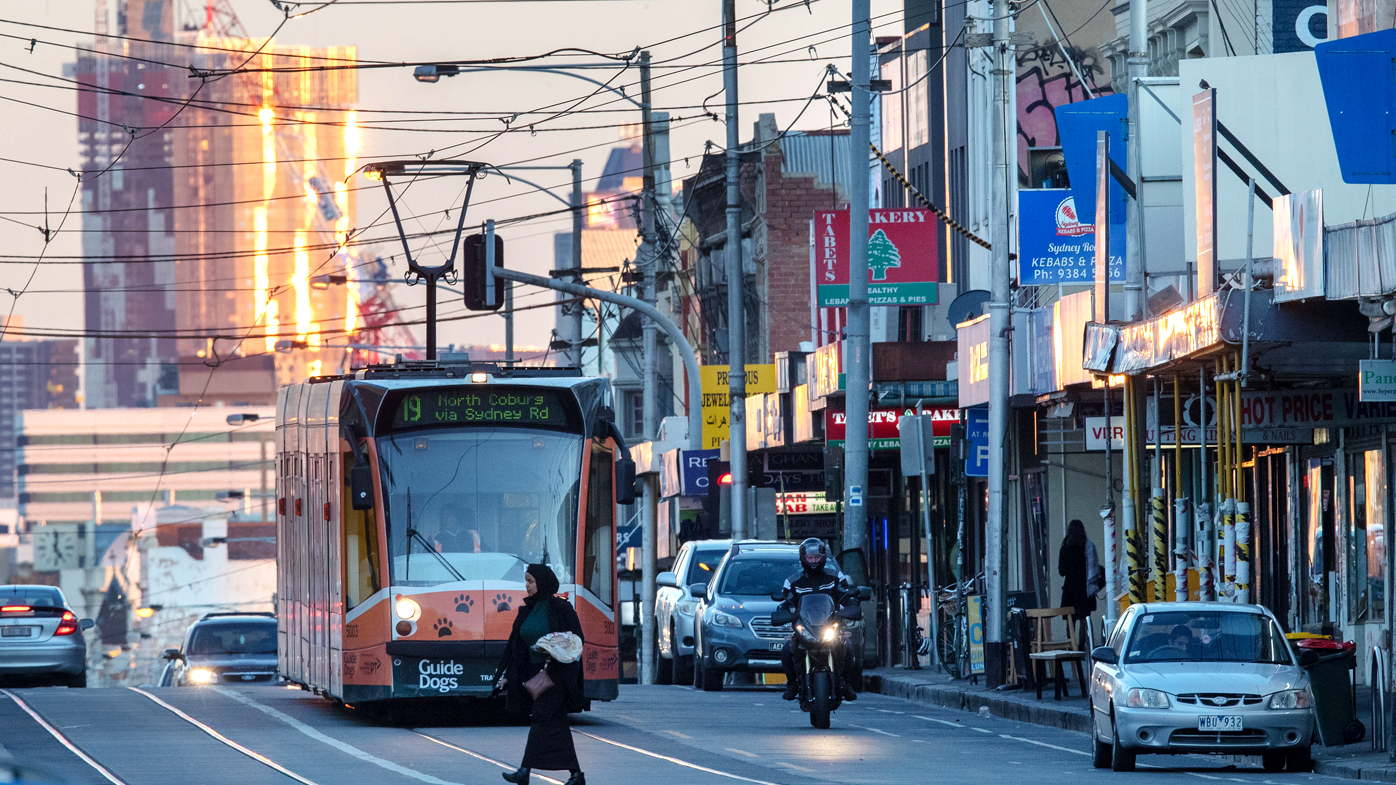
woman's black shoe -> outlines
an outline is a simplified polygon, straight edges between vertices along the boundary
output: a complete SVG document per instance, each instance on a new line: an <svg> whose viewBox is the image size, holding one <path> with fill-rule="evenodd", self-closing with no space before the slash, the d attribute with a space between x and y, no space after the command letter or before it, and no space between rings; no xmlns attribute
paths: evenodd
<svg viewBox="0 0 1396 785"><path fill-rule="evenodd" d="M528 785L530 777L530 769L522 767L513 772L502 773L503 779L516 785Z"/></svg>
<svg viewBox="0 0 1396 785"><path fill-rule="evenodd" d="M583 772L578 771L572 773L570 777L566 782L565 785L585 785L585 777Z"/></svg>

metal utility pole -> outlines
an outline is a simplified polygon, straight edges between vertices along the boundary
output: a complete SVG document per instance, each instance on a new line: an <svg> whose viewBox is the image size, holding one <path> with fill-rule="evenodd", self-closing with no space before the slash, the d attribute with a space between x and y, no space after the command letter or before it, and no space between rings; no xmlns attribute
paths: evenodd
<svg viewBox="0 0 1396 785"><path fill-rule="evenodd" d="M569 268L573 271L569 280L581 284L582 252L582 238L585 222L586 204L582 188L581 159L574 159L571 164L573 217L571 239L571 251ZM563 364L581 368L582 317L584 306L580 303L565 303L560 306L561 311L558 323L558 342L566 345L563 351Z"/></svg>
<svg viewBox="0 0 1396 785"><path fill-rule="evenodd" d="M1004 599L1003 571L1004 567L1003 541L1005 528L1006 441L1008 432L1010 293L1008 203L1010 192L1009 178L1017 176L1008 159L1008 89L1012 85L1009 55L1009 18L1011 7L1009 0L993 0L992 87L993 93L991 209L991 274L989 367L990 387L988 422L988 487L985 561L988 607L984 610L986 683L991 689L1003 683Z"/></svg>
<svg viewBox="0 0 1396 785"><path fill-rule="evenodd" d="M741 235L741 215L739 181L739 144L735 0L723 0L723 74L726 105L726 241L724 254L726 264L728 319L729 393L730 403L729 418L730 471L732 476L730 504L732 539L745 539L747 527L747 461L745 433L745 351L744 280Z"/></svg>
<svg viewBox="0 0 1396 785"><path fill-rule="evenodd" d="M1130 26L1128 56L1128 118L1127 171L1136 188L1136 197L1127 200L1126 269L1125 297L1127 322L1143 319L1145 296L1145 251L1143 243L1142 181L1142 143L1140 131L1139 97L1140 80L1146 77L1148 63L1147 0L1129 0Z"/></svg>
<svg viewBox="0 0 1396 785"><path fill-rule="evenodd" d="M639 271L642 277L641 299L652 307L656 304L655 281L656 275L655 212L656 208L650 77L650 52L642 51L639 60L641 88L643 182L641 211L642 243L639 255ZM641 614L642 646L640 656L641 684L654 684L656 674L656 631L653 624L657 569L657 495L653 476L646 476L643 481L642 534L642 581ZM658 408L657 391L657 327L652 319L642 318L643 416L643 439L652 442L656 437Z"/></svg>
<svg viewBox="0 0 1396 785"><path fill-rule="evenodd" d="M868 475L868 424L870 315L868 299L869 175L866 163L870 142L871 77L870 70L870 0L853 0L851 34L852 70L850 137L854 160L849 188L850 210L850 247L849 298L847 308L847 336L844 351L844 364L846 375L845 506L843 545L844 550L861 548L867 526L864 500Z"/></svg>

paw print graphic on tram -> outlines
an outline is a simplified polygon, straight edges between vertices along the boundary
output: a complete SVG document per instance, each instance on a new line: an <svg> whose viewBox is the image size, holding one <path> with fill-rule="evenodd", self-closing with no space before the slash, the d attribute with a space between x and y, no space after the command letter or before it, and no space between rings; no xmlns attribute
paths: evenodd
<svg viewBox="0 0 1396 785"><path fill-rule="evenodd" d="M456 612L469 614L474 604L474 598L465 594L461 594L454 598Z"/></svg>
<svg viewBox="0 0 1396 785"><path fill-rule="evenodd" d="M512 608L513 596L502 593L497 593L491 603L495 605L496 612L502 613L510 611Z"/></svg>
<svg viewBox="0 0 1396 785"><path fill-rule="evenodd" d="M449 619L441 618L433 623L433 628L436 632L437 637L450 637L453 633L453 624Z"/></svg>

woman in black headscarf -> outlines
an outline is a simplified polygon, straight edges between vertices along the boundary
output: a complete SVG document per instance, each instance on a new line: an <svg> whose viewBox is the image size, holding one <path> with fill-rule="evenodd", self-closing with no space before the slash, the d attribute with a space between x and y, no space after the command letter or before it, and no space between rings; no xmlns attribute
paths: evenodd
<svg viewBox="0 0 1396 785"><path fill-rule="evenodd" d="M570 632L582 639L580 620L571 604L555 595L559 589L559 580L547 565L535 564L527 567L525 580L527 596L516 617L501 665L500 688L505 692L506 706L512 712L531 715L529 734L521 766L517 771L503 774L504 780L519 785L527 785L531 769L567 770L572 774L565 785L585 785L585 778L580 769L566 714L585 710L581 662L557 663L531 648L543 635L554 632ZM544 668L555 686L533 699L523 684Z"/></svg>
<svg viewBox="0 0 1396 785"><path fill-rule="evenodd" d="M1097 609L1096 595L1100 588L1094 584L1098 563L1095 546L1086 535L1083 523L1079 520L1072 520L1068 525L1059 552L1058 573L1064 578L1061 595L1061 607L1074 607L1073 621L1079 623Z"/></svg>

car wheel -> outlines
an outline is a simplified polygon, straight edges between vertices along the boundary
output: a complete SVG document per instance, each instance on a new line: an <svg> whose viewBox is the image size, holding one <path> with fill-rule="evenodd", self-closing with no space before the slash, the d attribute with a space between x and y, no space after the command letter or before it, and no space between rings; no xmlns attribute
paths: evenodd
<svg viewBox="0 0 1396 785"><path fill-rule="evenodd" d="M663 685L670 685L674 683L674 658L664 657L662 654L657 656L656 680L656 684Z"/></svg>
<svg viewBox="0 0 1396 785"><path fill-rule="evenodd" d="M1265 772L1279 772L1286 766L1286 753L1282 751L1278 752L1267 752L1262 755L1262 765Z"/></svg>
<svg viewBox="0 0 1396 785"><path fill-rule="evenodd" d="M696 670L697 674L696 680L697 685L702 691L709 692L722 691L724 684L724 672L719 670L706 667L703 663L701 658L697 658Z"/></svg>
<svg viewBox="0 0 1396 785"><path fill-rule="evenodd" d="M1291 750L1286 753L1286 768L1292 772L1309 772L1312 768L1311 745L1305 745Z"/></svg>
<svg viewBox="0 0 1396 785"><path fill-rule="evenodd" d="M64 683L68 688L86 688L87 684L87 677L85 671L81 673L66 676Z"/></svg>
<svg viewBox="0 0 1396 785"><path fill-rule="evenodd" d="M1136 762L1136 754L1132 751L1124 749L1120 744L1120 737L1113 716L1111 720L1112 743L1111 756L1111 767L1114 772L1131 772L1135 770Z"/></svg>
<svg viewBox="0 0 1396 785"><path fill-rule="evenodd" d="M1100 769L1111 768L1113 757L1113 747L1110 743L1103 742L1097 737L1093 730L1092 734L1093 744L1093 764L1095 768Z"/></svg>

